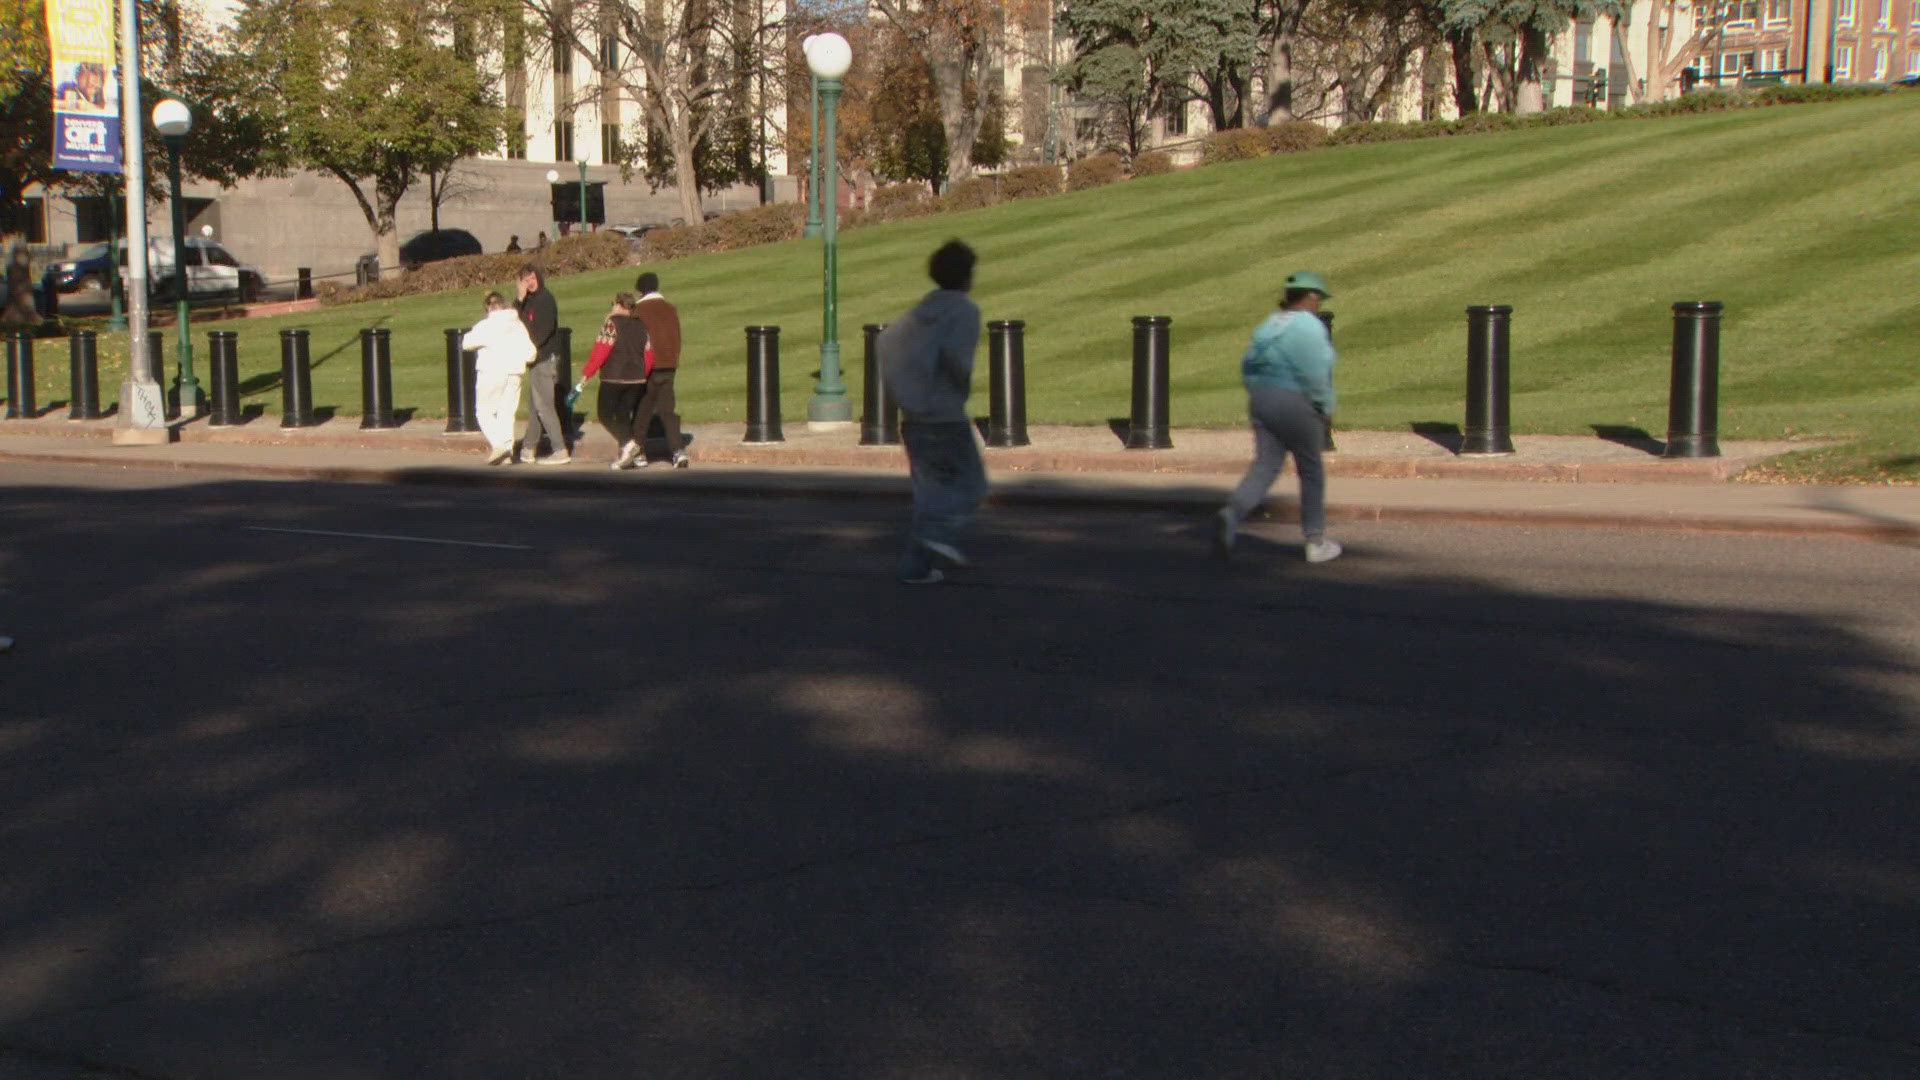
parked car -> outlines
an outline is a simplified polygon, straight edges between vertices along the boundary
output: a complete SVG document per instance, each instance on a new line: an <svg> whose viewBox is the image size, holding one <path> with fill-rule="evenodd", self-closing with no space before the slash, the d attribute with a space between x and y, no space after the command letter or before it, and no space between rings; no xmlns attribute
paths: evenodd
<svg viewBox="0 0 1920 1080"><path fill-rule="evenodd" d="M638 240L644 237L649 232L666 227L663 223L646 223L644 224L619 224L607 226L605 230L617 233L630 240Z"/></svg>
<svg viewBox="0 0 1920 1080"><path fill-rule="evenodd" d="M84 249L74 258L55 262L48 267L47 274L53 288L62 293L104 288L113 273L108 244L100 243ZM124 265L124 255L120 261Z"/></svg>
<svg viewBox="0 0 1920 1080"><path fill-rule="evenodd" d="M484 248L480 240L467 230L454 228L422 231L410 238L399 247L402 268L410 270L432 262L457 257L483 254Z"/></svg>
<svg viewBox="0 0 1920 1080"><path fill-rule="evenodd" d="M254 302L265 290L265 276L257 267L241 263L219 243L203 237L189 237L187 243L186 266L189 296L194 298L230 296L244 303ZM172 299L174 295L174 251L171 237L149 240L149 291L155 298Z"/></svg>

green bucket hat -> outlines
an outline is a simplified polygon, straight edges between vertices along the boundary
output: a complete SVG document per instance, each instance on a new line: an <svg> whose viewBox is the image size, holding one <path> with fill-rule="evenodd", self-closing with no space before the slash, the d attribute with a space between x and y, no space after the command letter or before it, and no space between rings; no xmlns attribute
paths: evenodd
<svg viewBox="0 0 1920 1080"><path fill-rule="evenodd" d="M1285 288L1289 290L1298 289L1313 290L1328 298L1332 295L1328 289L1324 280L1319 274L1309 271L1298 271L1289 275L1285 282Z"/></svg>

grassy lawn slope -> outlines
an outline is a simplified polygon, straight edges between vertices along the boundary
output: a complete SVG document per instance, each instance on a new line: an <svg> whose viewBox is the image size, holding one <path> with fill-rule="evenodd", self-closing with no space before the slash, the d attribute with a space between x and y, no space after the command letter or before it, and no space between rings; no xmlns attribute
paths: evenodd
<svg viewBox="0 0 1920 1080"><path fill-rule="evenodd" d="M949 235L969 239L982 254L976 295L987 318L1026 319L1030 417L1037 422L1097 423L1127 411L1131 315L1172 315L1175 424L1239 424L1238 359L1251 326L1271 307L1281 278L1296 267L1321 270L1334 288L1342 427L1390 429L1462 419L1466 305L1513 304L1513 419L1517 432L1590 433L1596 424L1664 432L1672 301L1724 300L1721 433L1724 438L1839 437L1851 444L1790 465L1798 475L1920 476L1920 295L1920 92L1871 99L1343 148L1196 169L1084 192L863 229L842 235L840 334L850 390L859 403L861 324L895 317L925 289L924 256ZM689 359L680 380L682 410L691 422L742 417L744 325L781 325L786 415L803 417L820 342L820 242L802 241L679 261L658 267L686 322ZM383 324L393 330L398 401L431 416L444 408L442 327L470 324L479 312L477 294L345 306L295 318L236 322L250 395L277 410L277 329L300 324L313 330L316 400L351 411L358 403L358 327ZM632 285L632 270L578 275L553 282L581 359L611 293Z"/></svg>

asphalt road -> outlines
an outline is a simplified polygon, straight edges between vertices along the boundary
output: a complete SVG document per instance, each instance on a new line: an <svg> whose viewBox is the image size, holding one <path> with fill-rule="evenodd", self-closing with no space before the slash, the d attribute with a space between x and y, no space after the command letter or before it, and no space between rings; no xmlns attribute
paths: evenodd
<svg viewBox="0 0 1920 1080"><path fill-rule="evenodd" d="M1920 1075L1920 847L1911 824L1920 735L1920 549L1845 541L1487 527L1349 527L1347 559L1306 567L1289 526L1264 525L1230 567L1209 562L1195 521L1149 514L1000 511L982 523L978 570L934 589L889 580L898 504L328 485L0 465L0 630L20 638L0 672L0 1078L380 1080L691 1077L1905 1078Z"/></svg>

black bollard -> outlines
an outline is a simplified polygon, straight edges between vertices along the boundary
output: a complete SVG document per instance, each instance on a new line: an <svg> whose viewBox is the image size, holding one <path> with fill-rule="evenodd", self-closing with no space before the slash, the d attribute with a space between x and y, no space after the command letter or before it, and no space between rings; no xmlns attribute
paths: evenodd
<svg viewBox="0 0 1920 1080"><path fill-rule="evenodd" d="M70 381L69 420L87 420L101 418L99 402L97 342L96 332L91 330L75 330L70 333Z"/></svg>
<svg viewBox="0 0 1920 1080"><path fill-rule="evenodd" d="M1511 307L1506 305L1479 305L1468 307L1467 384L1466 419L1460 453L1464 455L1505 455L1514 451L1510 436L1509 405L1509 343Z"/></svg>
<svg viewBox="0 0 1920 1080"><path fill-rule="evenodd" d="M282 369L282 393L283 409L282 428L302 428L314 425L310 367L310 335L307 329L285 329L280 331Z"/></svg>
<svg viewBox="0 0 1920 1080"><path fill-rule="evenodd" d="M747 344L747 419L744 443L784 442L782 430L779 376L779 326L750 326L746 328Z"/></svg>
<svg viewBox="0 0 1920 1080"><path fill-rule="evenodd" d="M1332 451L1337 449L1332 432L1332 422L1331 417L1323 416L1324 437L1323 444L1323 450ZM1331 312L1322 310L1314 312L1316 316L1326 329L1330 338L1333 330L1335 315Z"/></svg>
<svg viewBox="0 0 1920 1080"><path fill-rule="evenodd" d="M307 267L298 267L297 272L296 299L301 300L308 299L313 296L312 271Z"/></svg>
<svg viewBox="0 0 1920 1080"><path fill-rule="evenodd" d="M1171 448L1169 416L1169 330L1171 318L1167 316L1135 316L1132 320L1134 329L1131 420L1126 443L1128 449L1156 449Z"/></svg>
<svg viewBox="0 0 1920 1080"><path fill-rule="evenodd" d="M1724 304L1714 301L1673 303L1674 320L1668 433L1664 458L1701 458L1721 456L1717 441L1717 399L1720 317Z"/></svg>
<svg viewBox="0 0 1920 1080"><path fill-rule="evenodd" d="M399 426L394 418L390 349L390 330L383 328L364 328L361 333L362 429L388 429Z"/></svg>
<svg viewBox="0 0 1920 1080"><path fill-rule="evenodd" d="M863 362L863 403L860 445L891 445L900 443L898 407L887 390L877 351L877 339L885 327L881 324L866 324L863 328L864 341Z"/></svg>
<svg viewBox="0 0 1920 1080"><path fill-rule="evenodd" d="M476 372L477 354L462 348L463 330L456 328L445 329L447 388L447 433L479 432L476 402Z"/></svg>
<svg viewBox="0 0 1920 1080"><path fill-rule="evenodd" d="M236 426L242 423L237 358L237 331L216 330L208 332L210 376L210 411L209 426Z"/></svg>
<svg viewBox="0 0 1920 1080"><path fill-rule="evenodd" d="M29 331L17 330L7 334L7 372L8 390L5 417L11 419L33 418L37 413L34 378L33 349L33 337Z"/></svg>
<svg viewBox="0 0 1920 1080"><path fill-rule="evenodd" d="M992 447L1015 447L1029 445L1026 423L1024 376L1024 320L998 320L989 322L989 421L985 445Z"/></svg>

